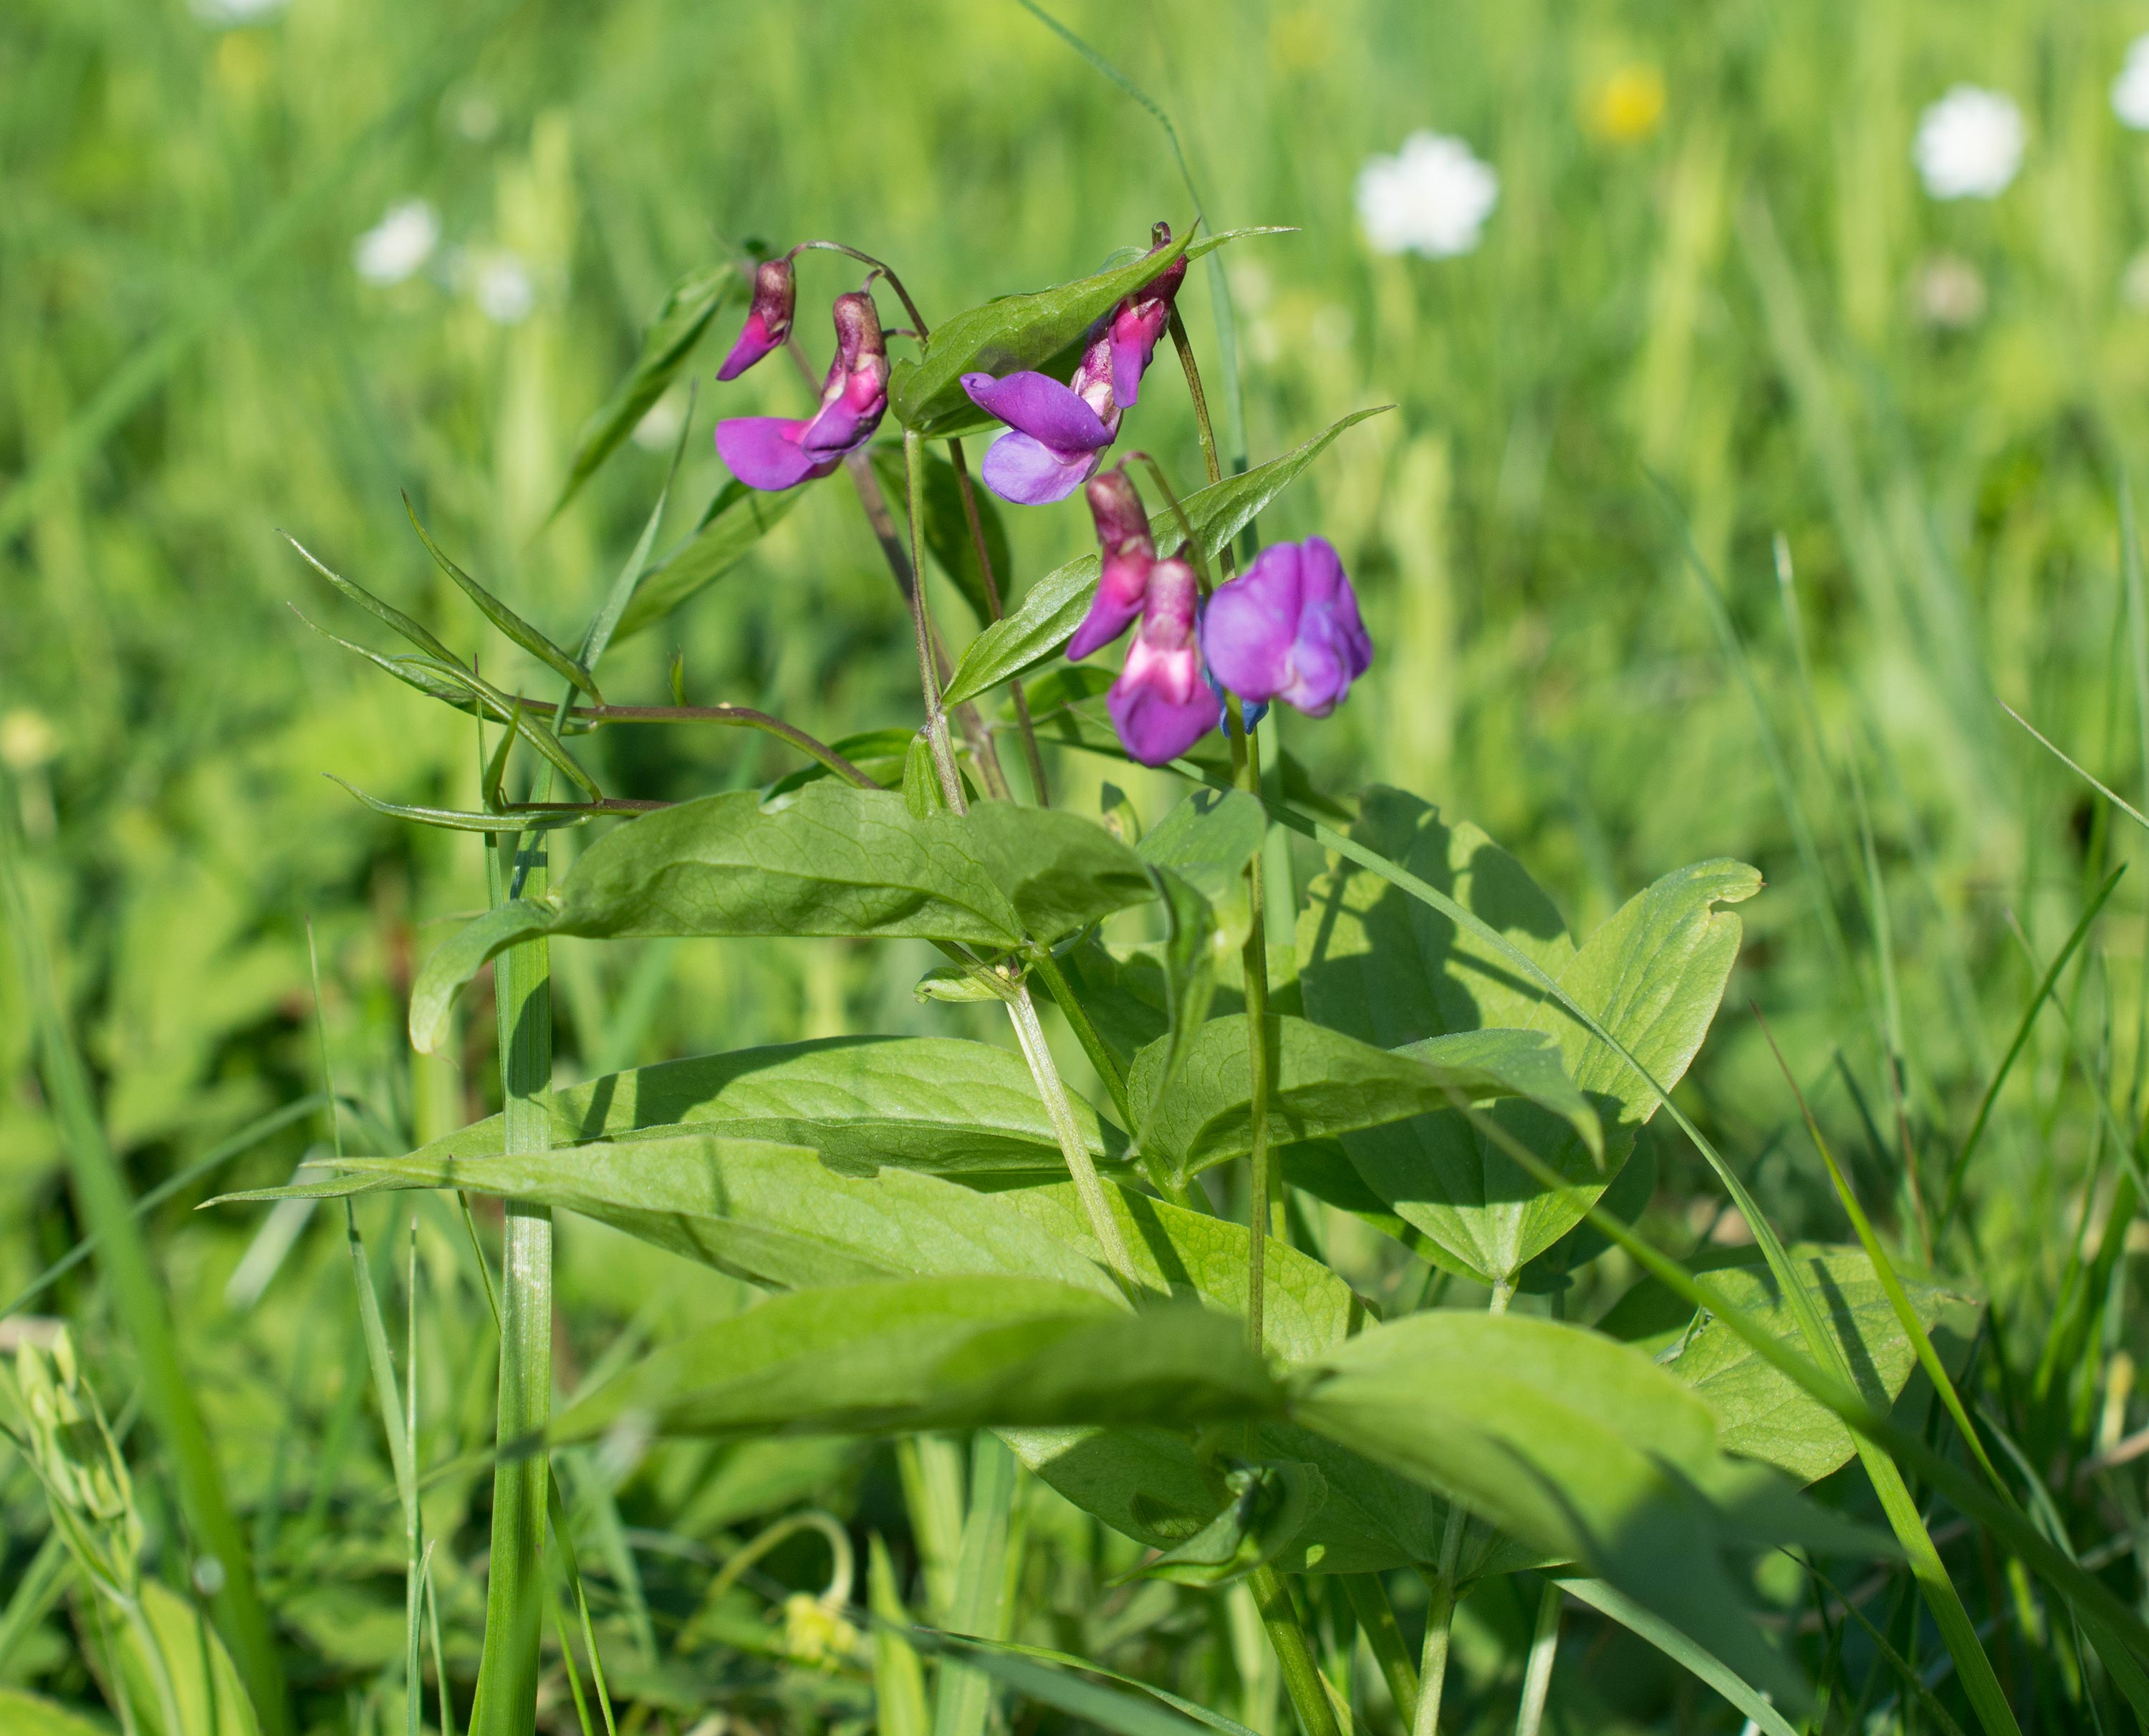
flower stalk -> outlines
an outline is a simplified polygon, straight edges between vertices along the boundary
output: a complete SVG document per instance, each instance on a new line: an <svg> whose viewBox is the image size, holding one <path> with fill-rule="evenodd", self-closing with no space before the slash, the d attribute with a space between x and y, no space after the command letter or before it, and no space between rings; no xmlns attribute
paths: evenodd
<svg viewBox="0 0 2149 1736"><path fill-rule="evenodd" d="M979 564L989 616L994 623L1002 619L1004 606L988 546L961 440L949 440L949 455L974 550ZM1011 697L1035 800L1039 807L1050 806L1046 774L1023 682L1018 677L1009 682Z"/></svg>
<svg viewBox="0 0 2149 1736"><path fill-rule="evenodd" d="M905 429L903 439L909 529L909 561L911 583L908 588L916 642L925 712L928 742L948 807L960 813L967 808L949 736L934 659L921 544L923 515L923 440L915 430Z"/></svg>
<svg viewBox="0 0 2149 1736"><path fill-rule="evenodd" d="M1251 920L1242 953L1244 994L1248 1025L1250 1084L1247 1322L1249 1342L1257 1355L1263 1351L1266 1248L1271 1224L1271 1199L1275 1187L1268 1124L1269 1099L1272 1084L1269 1042L1265 903L1261 852L1254 853L1246 868ZM1230 695L1225 708L1236 786L1259 800L1261 781L1258 745L1246 728L1241 704L1236 695Z"/></svg>

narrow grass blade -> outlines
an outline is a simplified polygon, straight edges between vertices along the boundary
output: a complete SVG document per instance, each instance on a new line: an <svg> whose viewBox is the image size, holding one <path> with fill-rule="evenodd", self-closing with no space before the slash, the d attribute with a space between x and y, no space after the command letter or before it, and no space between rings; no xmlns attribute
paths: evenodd
<svg viewBox="0 0 2149 1736"><path fill-rule="evenodd" d="M1009 1577L1006 1562L1016 1464L1013 1453L996 1436L982 1430L974 1437L972 1452L969 1503L951 1603L949 1626L957 1632L990 1641L1004 1638ZM936 1699L934 1736L983 1736L992 1706L988 1673L970 1659L942 1658Z"/></svg>
<svg viewBox="0 0 2149 1736"><path fill-rule="evenodd" d="M1556 1583L1568 1594L1628 1628L1705 1683L1748 1718L1749 1728L1762 1736L1799 1736L1799 1733L1762 1693L1673 1626L1604 1582L1593 1579L1569 1579Z"/></svg>
<svg viewBox="0 0 2149 1736"><path fill-rule="evenodd" d="M1419 1686L1417 1669L1383 1584L1378 1574L1356 1573L1341 1576L1342 1585L1360 1630L1364 1633L1406 1730L1415 1723Z"/></svg>
<svg viewBox="0 0 2149 1736"><path fill-rule="evenodd" d="M277 1132L315 1111L327 1102L325 1093L314 1092L269 1112L216 1146L194 1164L141 1195L132 1205L132 1215L138 1220L164 1202L251 1150ZM93 1253L100 1243L93 1233L81 1240L0 1308L0 1320L21 1310Z"/></svg>
<svg viewBox="0 0 2149 1736"><path fill-rule="evenodd" d="M551 1544L555 1547L581 1629L599 1707L608 1736L618 1735L587 1601L571 1538L571 1532L556 1479L547 1477L546 1491ZM562 1651L566 1653L566 1635L562 1634Z"/></svg>
<svg viewBox="0 0 2149 1736"><path fill-rule="evenodd" d="M128 1188L96 1110L88 1076L57 997L37 919L22 885L17 796L11 779L0 776L0 911L13 937L23 995L35 1021L40 1073L61 1133L81 1217L98 1245L98 1264L108 1286L115 1314L138 1361L143 1404L167 1452L182 1511L197 1547L221 1567L224 1581L209 1603L266 1732L280 1736L292 1728L281 1664L246 1541L239 1530L192 1381L182 1361L161 1281L151 1261Z"/></svg>
<svg viewBox="0 0 2149 1736"><path fill-rule="evenodd" d="M893 1566L883 1538L877 1531L869 1536L868 1598L873 1624L873 1672L878 1736L928 1736L930 1723L923 1668L917 1651L903 1632L912 1625L895 1582Z"/></svg>
<svg viewBox="0 0 2149 1736"><path fill-rule="evenodd" d="M2112 870L2094 894L2070 936L2047 969L2021 1015L2011 1044L1982 1098L1964 1143L1950 1165L1946 1192L1934 1230L1936 1245L1945 1234L1958 1205L1968 1165L1985 1130L2001 1087L2026 1044L2040 1010L2052 994L2064 968L2086 937L2094 921L2125 872L2125 863Z"/></svg>
<svg viewBox="0 0 2149 1736"><path fill-rule="evenodd" d="M1044 1648L913 1628L905 1637L920 1648L939 1654L944 1672L950 1655L961 1655L969 1665L999 1678L1019 1693L1125 1736L1196 1736L1203 1728L1225 1736L1256 1736L1246 1725L1139 1678L1106 1668L1090 1660ZM1160 1704L1152 1704L1100 1688L1066 1673L1079 1670L1135 1689Z"/></svg>

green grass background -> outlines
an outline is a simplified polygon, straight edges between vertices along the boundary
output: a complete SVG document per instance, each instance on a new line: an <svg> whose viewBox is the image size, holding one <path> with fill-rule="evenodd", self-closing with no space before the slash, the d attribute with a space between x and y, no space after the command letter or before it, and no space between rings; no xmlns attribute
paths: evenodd
<svg viewBox="0 0 2149 1736"><path fill-rule="evenodd" d="M2003 698L2135 803L2149 806L2120 500L2149 472L2149 137L2126 131L2106 103L2143 5L1062 1L1060 13L1174 114L1212 223L1292 224L1225 255L1256 462L1349 410L1394 405L1347 435L1266 521L1268 538L1320 531L1344 551L1379 649L1372 671L1333 719L1285 721L1286 742L1336 790L1400 782L1519 853L1584 931L1673 867L1736 854L1764 872L1743 964L1687 1092L1790 1234L1841 1236L1793 1105L1745 1008L1759 1001L1870 1201L1920 1253L1890 1073L1929 1186L1958 1146L2042 964L2108 868L2138 854L2132 823L2094 799L1999 708ZM891 259L931 317L1088 269L1192 207L1162 132L1011 0L446 8L299 0L255 27L214 28L179 5L18 0L0 19L0 699L23 860L108 1123L138 1191L318 1082L304 924L319 934L338 1083L365 1100L380 1144L440 1132L491 1106L481 1017L462 1065L413 1065L400 1029L415 964L482 906L476 843L369 814L321 773L388 798L475 805L479 767L466 723L310 635L284 605L378 644L276 532L420 616L505 680L523 671L435 574L401 515L405 490L437 536L520 610L564 637L588 614L662 486L662 451L630 447L549 526L567 454L644 322L692 269L760 239L838 238ZM152 1219L152 1241L314 1716L385 1715L378 1681L400 1653L400 1550L336 1242L322 1217L237 1306L229 1280L262 1228L258 1215L193 1215L205 1180ZM2145 904L2132 874L2011 1077L1972 1192L1980 1268L1961 1273L2005 1301L2026 1364L2053 1361L2046 1452L2075 1451L2131 1422L2111 1359L2141 1334L2120 1257L2090 1286L2114 1163L2096 1109L2138 1127ZM778 712L823 737L915 720L908 622L840 484L818 491L752 556L661 629L630 643L606 686L657 698L677 651L689 695ZM964 1029L909 985L930 959L904 949L800 942L557 947L562 1074L847 1029ZM1502 191L1476 252L1438 262L1373 255L1358 233L1352 184L1420 127L1465 137L1500 172ZM0 1297L78 1239L21 984L0 970ZM621 1498L694 1547L804 1495L886 1505L888 1472L833 1447L764 1465L743 1454L673 1453ZM564 1380L632 1329L732 1305L732 1287L571 1225L563 1233ZM1910 162L1920 109L1960 80L2012 95L2027 120L2024 167L1998 199L1940 204ZM422 1393L436 1458L489 1427L484 1301L440 1230ZM776 743L729 732L604 737L591 748L610 788L661 798L764 783L795 762ZM735 311L696 360L702 382L667 537L721 481L711 413L794 412L798 392L780 367L715 389ZM1064 1513L1039 1519L1031 1569L1074 1628L1059 1637L1110 1653L1081 1577L1107 1547ZM443 251L417 277L377 288L351 265L353 240L397 199L439 208ZM41 1300L91 1346L117 1406L130 1374L89 1267ZM1019 587L1090 536L1078 504L1009 513ZM1129 420L1190 485L1199 470L1190 420L1170 369ZM1675 1246L1709 1230L1699 1167L1661 1139L1655 1224ZM1664 82L1659 123L1613 141L1590 124L1595 94L1623 67ZM489 320L453 260L511 251L536 287L527 320ZM1092 812L1108 777L1153 821L1167 780L1063 757L1055 793ZM54 1615L0 1673L91 1697ZM1944 329L1921 312L1920 284L1943 257L1977 274L1981 313ZM799 327L814 353L855 269L809 257ZM0 1588L37 1546L35 1488L11 1459ZM273 1184L325 1136L315 1123L249 1154L218 1184ZM1724 1710L1668 1682L1629 1709L1658 1728L1716 1728ZM1190 277L1185 306L1218 378L1206 274ZM1490 1696L1515 1660L1492 1637L1474 1665ZM1357 1247L1368 1287L1403 1276L1400 1255ZM949 631L969 630L951 591L937 593Z"/></svg>

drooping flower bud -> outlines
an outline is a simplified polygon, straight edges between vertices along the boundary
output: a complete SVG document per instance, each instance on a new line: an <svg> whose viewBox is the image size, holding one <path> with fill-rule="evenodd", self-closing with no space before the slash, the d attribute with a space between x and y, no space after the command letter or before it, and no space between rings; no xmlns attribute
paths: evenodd
<svg viewBox="0 0 2149 1736"><path fill-rule="evenodd" d="M742 332L716 376L719 382L731 381L783 343L790 330L795 307L795 276L789 258L780 257L763 262L757 270L750 309Z"/></svg>
<svg viewBox="0 0 2149 1736"><path fill-rule="evenodd" d="M823 386L820 409L810 420L764 417L732 419L717 424L715 437L719 454L737 479L754 489L775 491L831 473L843 458L869 440L885 410L888 366L884 338L871 294L863 290L837 296L833 309L838 346Z"/></svg>
<svg viewBox="0 0 2149 1736"><path fill-rule="evenodd" d="M1144 611L1121 672L1107 695L1108 709L1120 740L1132 757L1152 767L1164 764L1184 753L1218 723L1221 707L1204 677L1197 624L1201 604L1195 571L1185 561L1173 557L1156 561L1150 570Z"/></svg>
<svg viewBox="0 0 2149 1736"><path fill-rule="evenodd" d="M1244 575L1220 586L1210 599L1202 626L1209 667L1225 687L1251 704L1280 698L1311 716L1325 717L1338 705L1371 661L1372 646L1336 551L1324 539L1315 536L1301 543L1276 544L1262 551Z"/></svg>
<svg viewBox="0 0 2149 1736"><path fill-rule="evenodd" d="M1135 485L1121 466L1093 478L1087 486L1087 498L1094 517L1102 557L1099 586L1091 607L1066 647L1066 656L1076 661L1116 639L1141 611L1155 556L1147 516Z"/></svg>
<svg viewBox="0 0 2149 1736"><path fill-rule="evenodd" d="M1175 298L1186 274L1187 263L1183 253L1168 269L1139 291L1120 303L1109 324L1110 376L1115 401L1124 409L1137 402L1140 379L1153 357L1155 346L1167 328ZM1154 226L1152 254L1170 245L1171 232L1169 224L1160 221Z"/></svg>

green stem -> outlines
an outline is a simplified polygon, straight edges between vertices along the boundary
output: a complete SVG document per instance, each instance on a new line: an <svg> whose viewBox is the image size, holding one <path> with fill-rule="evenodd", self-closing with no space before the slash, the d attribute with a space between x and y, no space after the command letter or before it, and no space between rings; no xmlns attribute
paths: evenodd
<svg viewBox="0 0 2149 1736"><path fill-rule="evenodd" d="M1266 928L1261 854L1257 851L1247 863L1251 923L1242 953L1245 1000L1249 1033L1250 1116L1249 1258L1247 1313L1249 1341L1257 1354L1263 1350L1266 1248L1271 1227L1270 1202L1274 1186L1268 1126L1271 1070L1269 1048ZM1246 731L1241 701L1230 694L1225 705L1236 784L1259 799L1260 769L1257 746Z"/></svg>
<svg viewBox="0 0 2149 1736"><path fill-rule="evenodd" d="M1168 329L1186 380L1196 422L1197 433L1209 483L1213 486L1221 481L1221 472L1210 413L1195 356L1180 314L1175 304L1170 312Z"/></svg>
<svg viewBox="0 0 2149 1736"><path fill-rule="evenodd" d="M1247 1581L1280 1666L1282 1679L1305 1736L1341 1736L1334 1710L1321 1677L1307 1635L1298 1618L1287 1587L1274 1567L1264 1565L1248 1576Z"/></svg>
<svg viewBox="0 0 2149 1736"><path fill-rule="evenodd" d="M1117 1219L1074 1115L1026 985L1018 984L1007 1000L1010 1019L1059 1142L1089 1223L1110 1266L1130 1292L1143 1287Z"/></svg>
<svg viewBox="0 0 2149 1736"><path fill-rule="evenodd" d="M995 623L1003 617L1003 605L961 440L951 439L949 443L950 459L981 576L989 617ZM1035 799L1039 807L1050 806L1046 774L1022 681L1017 678L1009 685Z"/></svg>
<svg viewBox="0 0 2149 1736"><path fill-rule="evenodd" d="M1558 1633L1564 1597L1558 1581L1547 1577L1542 1593L1532 1640L1527 1659L1516 1728L1516 1736L1538 1736L1542 1726L1558 1645Z"/></svg>
<svg viewBox="0 0 2149 1736"><path fill-rule="evenodd" d="M1419 1673L1419 1694L1411 1728L1412 1736L1437 1736L1456 1599L1456 1578L1462 1545L1470 1522L1468 1513L1460 1502L1451 1501L1447 1511L1437 1571L1427 1578L1428 1600L1426 1629Z"/></svg>
<svg viewBox="0 0 2149 1736"><path fill-rule="evenodd" d="M948 806L959 814L966 811L966 803L954 758L934 662L920 540L923 519L923 440L914 430L906 430L903 436L909 540L910 584L908 590L916 642L929 743Z"/></svg>
<svg viewBox="0 0 2149 1736"><path fill-rule="evenodd" d="M496 1457L485 1641L471 1724L473 1736L522 1736L534 1721L546 1588L542 1561L550 1476L549 1457L541 1450ZM551 1391L552 1220L546 1207L510 1200L505 1204L496 1438L501 1447L542 1436L548 1421ZM496 963L495 989L503 1083L505 1150L515 1154L542 1154L551 1146L551 1030L548 941L541 938L505 951ZM501 893L540 897L546 890L549 862L541 842L513 857L518 841L509 834L499 850Z"/></svg>
<svg viewBox="0 0 2149 1736"><path fill-rule="evenodd" d="M1048 949L1039 947L1032 956L1032 966L1043 980L1106 1089L1124 1126L1130 1135L1138 1130L1125 1079L1118 1061L1096 1029L1058 962Z"/></svg>

